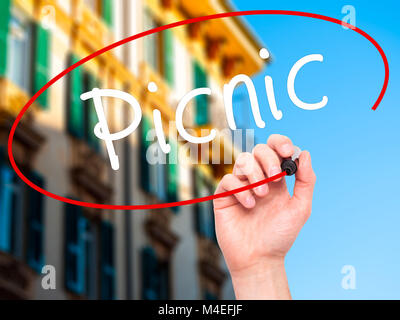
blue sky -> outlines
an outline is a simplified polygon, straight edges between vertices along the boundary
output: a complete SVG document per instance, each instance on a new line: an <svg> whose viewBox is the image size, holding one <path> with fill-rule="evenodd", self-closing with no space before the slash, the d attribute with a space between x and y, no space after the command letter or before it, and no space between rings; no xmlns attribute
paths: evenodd
<svg viewBox="0 0 400 320"><path fill-rule="evenodd" d="M400 153L399 107L400 27L398 20L400 5L397 1L262 1L234 0L237 10L276 9L306 11L342 19L341 7L350 4L356 8L356 25L374 37L384 50L389 60L390 76L388 91L377 111L371 110L383 84L384 67L378 52L372 44L358 34L331 23L307 18L279 16L254 16L245 18L274 56L272 64L254 79L257 91L263 118L267 122L265 129L258 129L256 135L257 142L264 142L271 133L279 133L289 136L295 144L310 151L318 180L316 186L312 216L303 229L287 258L287 271L292 294L295 299L400 299L400 198L398 194L400 173L399 163ZM295 62L306 55L317 53L324 55L324 63L314 62L307 65L298 75L296 82L296 93L303 100L311 103L319 101L326 94L330 100L325 108L315 111L305 111L294 106L287 94L286 83L289 71ZM266 74L273 77L278 108L283 111L283 119L277 122L272 116L267 103L263 79ZM341 286L342 277L341 268L345 265L353 265L356 271L356 290L344 290ZM252 118L243 116L251 110L235 110L244 114L236 119L249 119L240 126L256 127Z"/></svg>

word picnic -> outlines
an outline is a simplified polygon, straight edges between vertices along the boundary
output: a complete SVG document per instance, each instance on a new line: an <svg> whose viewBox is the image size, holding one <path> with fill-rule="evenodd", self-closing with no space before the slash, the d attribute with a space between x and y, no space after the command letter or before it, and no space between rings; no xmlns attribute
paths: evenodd
<svg viewBox="0 0 400 320"><path fill-rule="evenodd" d="M124 139L137 129L142 119L142 112L140 104L132 95L118 90L93 88L93 90L82 94L80 98L84 101L92 98L98 118L98 122L94 129L95 136L105 142L112 169L119 170L119 159L115 151L113 141ZM235 88L240 84L245 84L249 96L252 113L256 124L259 128L265 128L265 123L261 117L257 95L254 84L250 77L243 74L239 74L233 78L229 83L223 86L223 98L227 121L228 125L231 130L236 130L236 123L234 118L232 101ZM115 133L111 133L107 122L106 117L102 103L102 97L115 98L123 100L132 107L134 114L134 120L127 128ZM200 95L211 95L212 93L209 87L195 89L184 95L178 104L175 115L176 129L181 137L191 143L196 144L203 144L208 143L215 139L217 134L216 129L212 129L207 136L194 136L188 133L183 124L183 114L189 102L196 97ZM305 110L315 110L320 109L326 106L328 101L328 97L324 96L320 102L311 104L301 101L297 96L295 92L294 85L297 74L302 67L306 64L313 61L323 62L323 56L319 54L311 54L302 58L295 63L289 73L287 84L288 95L295 106ZM168 154L171 150L170 146L166 141L162 125L161 112L154 108L153 113L154 126L158 143L163 153ZM265 76L265 87L270 110L273 116L277 120L281 120L283 115L282 111L278 110L275 98L272 78L269 76ZM158 89L156 83L152 82L148 86L149 92L156 92ZM266 48L260 49L260 55L264 60L268 57L265 53Z"/></svg>

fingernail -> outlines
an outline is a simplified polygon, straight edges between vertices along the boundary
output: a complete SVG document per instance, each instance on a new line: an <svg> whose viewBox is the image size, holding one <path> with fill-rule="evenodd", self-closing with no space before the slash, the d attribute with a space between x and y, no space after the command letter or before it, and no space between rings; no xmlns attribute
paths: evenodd
<svg viewBox="0 0 400 320"><path fill-rule="evenodd" d="M281 168L277 166L272 166L269 171L269 177L275 176L276 175L280 173L281 173Z"/></svg>
<svg viewBox="0 0 400 320"><path fill-rule="evenodd" d="M254 207L255 205L255 201L254 197L250 196L246 198L245 203L247 207Z"/></svg>
<svg viewBox="0 0 400 320"><path fill-rule="evenodd" d="M290 156L292 154L293 150L292 146L289 144L283 144L281 148L281 152L286 156Z"/></svg>

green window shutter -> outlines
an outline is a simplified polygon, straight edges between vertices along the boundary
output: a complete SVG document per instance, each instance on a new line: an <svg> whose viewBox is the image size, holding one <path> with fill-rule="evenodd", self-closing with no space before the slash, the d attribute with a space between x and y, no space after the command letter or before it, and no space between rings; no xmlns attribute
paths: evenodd
<svg viewBox="0 0 400 320"><path fill-rule="evenodd" d="M50 35L49 31L45 30L41 25L35 23L34 32L35 38L34 67L32 94L33 94L40 90L48 81L49 77L50 55ZM41 94L37 101L43 109L48 109L48 90L47 90Z"/></svg>
<svg viewBox="0 0 400 320"><path fill-rule="evenodd" d="M149 247L145 247L142 251L141 257L142 267L142 300L156 300L160 298L160 282L158 270L158 260L155 252L153 248Z"/></svg>
<svg viewBox="0 0 400 320"><path fill-rule="evenodd" d="M112 27L113 23L113 13L112 0L102 0L102 15L104 20L108 26Z"/></svg>
<svg viewBox="0 0 400 320"><path fill-rule="evenodd" d="M88 110L88 124L89 132L88 141L89 145L93 147L96 151L99 151L100 147L100 140L96 137L94 133L94 129L98 122L98 118L94 105Z"/></svg>
<svg viewBox="0 0 400 320"><path fill-rule="evenodd" d="M84 138L84 111L83 102L80 98L80 96L83 92L83 75L80 66L71 72L69 77L68 96L68 101L69 105L68 107L67 126L68 132L73 136L80 139ZM71 56L70 65L74 64L80 60L75 56Z"/></svg>
<svg viewBox="0 0 400 320"><path fill-rule="evenodd" d="M11 0L1 0L0 3L0 59L0 76L5 76L7 67L7 47L9 26L10 16L10 10Z"/></svg>
<svg viewBox="0 0 400 320"><path fill-rule="evenodd" d="M170 86L172 87L174 84L174 60L175 56L174 51L174 44L173 33L171 29L168 29L163 32L164 38L164 55L163 53L164 59L164 75L165 79Z"/></svg>
<svg viewBox="0 0 400 320"><path fill-rule="evenodd" d="M175 140L170 140L169 143L171 147L171 151L168 155L168 199L169 202L174 202L178 201L179 197L179 175L178 154L179 150L178 149L178 142ZM175 207L171 209L176 212L179 210L179 207Z"/></svg>
<svg viewBox="0 0 400 320"><path fill-rule="evenodd" d="M115 278L114 255L114 229L112 224L104 221L101 225L101 250L102 254L101 259L101 299L106 300L111 300L115 298Z"/></svg>
<svg viewBox="0 0 400 320"><path fill-rule="evenodd" d="M94 129L98 121L98 117L95 108L93 100L94 99L90 99L86 105L86 134L85 134L88 144L98 152L100 148L100 140L96 137L94 133ZM94 89L99 87L99 81L91 74L87 72L87 87L85 91L90 91Z"/></svg>
<svg viewBox="0 0 400 320"><path fill-rule="evenodd" d="M97 223L91 223L88 221L85 232L83 239L85 251L85 273L86 277L85 282L85 289L84 291L86 298L90 300L97 299L98 296L96 282L97 284L97 275L93 271L97 266L98 243L97 234Z"/></svg>
<svg viewBox="0 0 400 320"><path fill-rule="evenodd" d="M143 145L147 148L152 144L152 142L147 140L147 135L152 129L152 125L151 121L148 116L143 116L142 123L142 141Z"/></svg>
<svg viewBox="0 0 400 320"><path fill-rule="evenodd" d="M200 95L195 97L195 123L200 126L207 124L209 120L208 109L208 99L207 95ZM200 65L195 61L194 68L194 86L197 90L197 88L203 88L208 86L207 77L206 73Z"/></svg>
<svg viewBox="0 0 400 320"><path fill-rule="evenodd" d="M202 178L200 173L196 168L193 172L193 185L192 183L194 197L197 198L201 197L202 182ZM201 234L201 203L196 203L194 209L194 213L195 217L194 218L194 223L195 231L199 234Z"/></svg>
<svg viewBox="0 0 400 320"><path fill-rule="evenodd" d="M166 165L162 163L158 163L153 166L155 166L154 171L155 174L156 188L155 192L159 200L163 202L166 201L167 193L167 182L166 177L167 179ZM158 151L156 152L162 152L161 148L158 145Z"/></svg>
<svg viewBox="0 0 400 320"><path fill-rule="evenodd" d="M44 211L44 196L40 193L33 189L29 188L29 193L28 222L28 237L27 262L36 272L40 273L44 264L45 257L44 256L44 250L43 246L44 240L44 221L43 217ZM44 180L38 173L34 173L30 175L30 180L38 186L44 189Z"/></svg>
<svg viewBox="0 0 400 320"><path fill-rule="evenodd" d="M152 34L150 35L145 37L144 42L145 60L155 71L159 71L159 64L157 51L158 39L158 34ZM145 10L144 15L144 26L145 30L148 30L153 29L156 27L156 23L153 18L152 14L148 11L150 10Z"/></svg>
<svg viewBox="0 0 400 320"><path fill-rule="evenodd" d="M147 192L150 192L150 165L147 160L146 156L148 147L151 145L151 142L146 139L148 132L152 129L151 122L149 118L144 115L142 119L141 130L141 139L140 148L141 146L140 155L140 180L142 188Z"/></svg>
<svg viewBox="0 0 400 320"><path fill-rule="evenodd" d="M86 267L85 263L85 242L83 237L89 221L83 216L83 211L81 207L66 204L65 219L66 217L65 261L65 285L68 290L77 294L81 294L84 293L86 280L86 275L85 271Z"/></svg>
<svg viewBox="0 0 400 320"><path fill-rule="evenodd" d="M12 219L12 205L14 193L12 189L12 186L14 178L14 171L10 167L6 165L2 165L0 168L0 250L10 252L11 248L11 241Z"/></svg>
<svg viewBox="0 0 400 320"><path fill-rule="evenodd" d="M157 50L156 42L156 38L154 34L148 36L144 39L148 38L145 45L146 47L145 52L146 50L146 54L145 58L146 60L153 69L153 70L158 71L158 63L156 50Z"/></svg>
<svg viewBox="0 0 400 320"><path fill-rule="evenodd" d="M5 165L7 163L6 158L7 160L7 154L6 147L4 145L0 145L0 168L4 163Z"/></svg>
<svg viewBox="0 0 400 320"><path fill-rule="evenodd" d="M148 164L149 170L149 193L150 193L160 198L160 194L158 192L158 186L159 188L158 181L159 180L158 178L161 174L161 170L158 170L159 165L157 164ZM150 153L151 153L155 152L155 148L154 146L151 150L150 148ZM148 159L144 160L147 161L147 160Z"/></svg>
<svg viewBox="0 0 400 320"><path fill-rule="evenodd" d="M214 215L212 201L206 201L196 204L195 209L195 228L197 233L211 240L216 240L215 233ZM193 182L195 198L199 198L211 195L212 193L212 189L205 179L202 173L195 169L194 174L194 184Z"/></svg>
<svg viewBox="0 0 400 320"><path fill-rule="evenodd" d="M159 261L158 264L158 268L157 272L159 275L159 299L162 300L168 300L171 298L170 295L170 273L169 262L167 261Z"/></svg>

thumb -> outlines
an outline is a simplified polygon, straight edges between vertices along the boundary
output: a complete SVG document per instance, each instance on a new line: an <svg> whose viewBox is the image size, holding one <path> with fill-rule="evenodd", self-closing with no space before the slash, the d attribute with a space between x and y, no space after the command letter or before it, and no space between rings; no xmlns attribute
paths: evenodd
<svg viewBox="0 0 400 320"><path fill-rule="evenodd" d="M296 174L296 178L292 200L293 204L296 208L300 208L305 210L309 214L311 213L312 201L314 187L316 180L316 176L312 168L310 152L304 150L300 155L299 159L298 168Z"/></svg>

